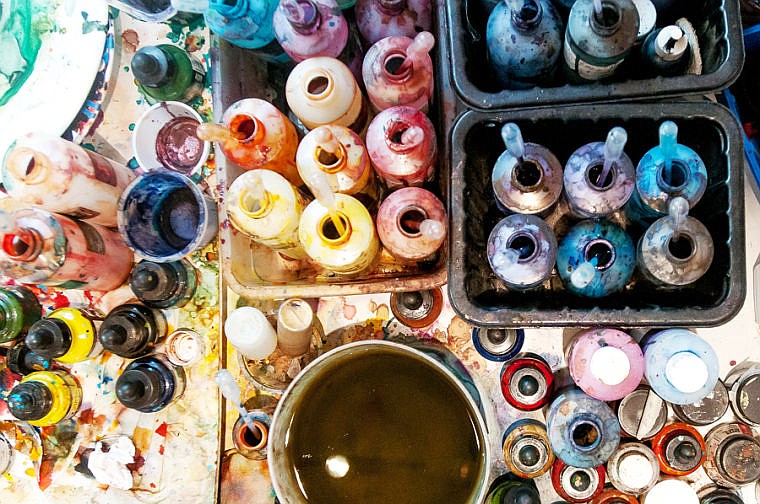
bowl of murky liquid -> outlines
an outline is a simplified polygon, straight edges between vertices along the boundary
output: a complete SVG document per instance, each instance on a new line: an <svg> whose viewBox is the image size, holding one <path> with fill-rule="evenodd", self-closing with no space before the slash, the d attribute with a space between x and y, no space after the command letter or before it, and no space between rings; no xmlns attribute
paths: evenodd
<svg viewBox="0 0 760 504"><path fill-rule="evenodd" d="M269 468L276 493L281 504L309 504L446 502L452 504L481 503L487 489L490 454L486 424L478 404L477 391L463 368L444 358L444 351L373 339L344 345L317 358L293 381L280 400L272 422L268 452Z"/></svg>

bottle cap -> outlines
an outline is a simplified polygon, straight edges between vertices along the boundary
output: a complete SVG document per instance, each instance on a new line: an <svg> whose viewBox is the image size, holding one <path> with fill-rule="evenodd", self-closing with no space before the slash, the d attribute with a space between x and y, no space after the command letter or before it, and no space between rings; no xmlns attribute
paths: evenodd
<svg viewBox="0 0 760 504"><path fill-rule="evenodd" d="M635 390L621 401L618 406L617 411L619 422L623 431L639 440L643 440L651 438L661 431L667 420L667 404L648 387L642 387Z"/></svg>
<svg viewBox="0 0 760 504"><path fill-rule="evenodd" d="M160 87L169 81L171 68L169 58L164 50L156 46L147 46L138 50L133 57L131 64L131 69L136 78L141 85L149 87Z"/></svg>
<svg viewBox="0 0 760 504"><path fill-rule="evenodd" d="M72 334L67 324L62 320L55 318L47 318L35 322L30 328L25 338L25 342L28 348L37 354L44 357L55 358L63 356L69 349L72 343Z"/></svg>
<svg viewBox="0 0 760 504"><path fill-rule="evenodd" d="M44 417L49 411L52 404L52 393L44 384L32 380L21 383L15 386L11 391L8 398L8 408L12 415L19 420L30 421L38 420Z"/></svg>
<svg viewBox="0 0 760 504"><path fill-rule="evenodd" d="M98 332L98 338L105 349L117 355L127 358L135 358L149 353L152 349L165 335L165 320L162 312L137 304L125 304L114 309L107 315Z"/></svg>
<svg viewBox="0 0 760 504"><path fill-rule="evenodd" d="M688 351L674 353L668 360L665 371L666 377L669 383L679 391L686 394L690 394L696 392L706 385L709 375L706 363L697 355Z"/></svg>
<svg viewBox="0 0 760 504"><path fill-rule="evenodd" d="M591 372L598 380L607 385L612 386L622 383L628 376L630 372L630 362L625 352L618 348L611 346L606 346L598 349L592 354L589 366Z"/></svg>
<svg viewBox="0 0 760 504"><path fill-rule="evenodd" d="M151 411L156 409L156 406L160 404L164 395L164 389L161 378L156 371L148 367L136 366L132 363L119 377L116 383L115 390L118 400L126 407L140 411Z"/></svg>
<svg viewBox="0 0 760 504"><path fill-rule="evenodd" d="M657 35L654 46L656 54L667 61L675 61L682 57L689 47L688 38L684 32L679 26L671 25L661 29Z"/></svg>
<svg viewBox="0 0 760 504"><path fill-rule="evenodd" d="M177 276L183 272L182 265L177 262L163 263L159 263L148 261L142 261L134 266L130 278L130 287L137 297L144 303L149 306L154 303L162 306L156 306L162 308L166 301L171 299L176 296L180 287Z"/></svg>
<svg viewBox="0 0 760 504"><path fill-rule="evenodd" d="M755 370L744 375L738 381L734 383L729 392L729 399L733 410L739 419L753 425L760 425L760 385L760 371Z"/></svg>
<svg viewBox="0 0 760 504"><path fill-rule="evenodd" d="M713 391L704 398L694 403L685 405L672 405L675 415L681 420L692 425L705 426L718 421L727 411L729 404L729 395L725 385L721 380L718 380Z"/></svg>

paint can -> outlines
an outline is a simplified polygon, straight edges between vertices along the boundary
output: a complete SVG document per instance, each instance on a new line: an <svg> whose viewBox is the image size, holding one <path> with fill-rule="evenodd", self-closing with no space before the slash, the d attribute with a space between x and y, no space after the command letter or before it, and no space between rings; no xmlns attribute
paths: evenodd
<svg viewBox="0 0 760 504"><path fill-rule="evenodd" d="M441 313L444 301L442 291L437 287L429 290L396 293L396 292L391 293L390 302L390 307L393 314L401 323L409 327L416 328L426 327L433 323Z"/></svg>
<svg viewBox="0 0 760 504"><path fill-rule="evenodd" d="M729 406L729 395L726 386L719 378L714 388L707 396L700 400L693 403L683 405L673 404L672 406L674 414L683 422L693 425L700 426L705 426L716 422L722 418L726 412Z"/></svg>
<svg viewBox="0 0 760 504"><path fill-rule="evenodd" d="M663 473L674 476L684 476L692 473L702 466L706 458L706 446L703 437L695 428L683 423L673 423L663 428L652 441L652 447Z"/></svg>
<svg viewBox="0 0 760 504"><path fill-rule="evenodd" d="M548 472L551 468L555 458L550 446L545 426L540 422L530 419L525 419L512 423L504 433L502 445L504 460L511 473L521 478L534 478Z"/></svg>
<svg viewBox="0 0 760 504"><path fill-rule="evenodd" d="M537 287L549 279L556 262L557 252L557 243L552 229L545 221L533 215L514 214L506 217L499 222L490 233L486 251L489 263L495 275L505 282L508 287L521 290Z"/></svg>
<svg viewBox="0 0 760 504"><path fill-rule="evenodd" d="M741 423L722 423L713 428L705 437L707 456L703 466L707 474L714 482L723 487L736 488L760 479L760 443L755 440L753 432L749 426Z"/></svg>
<svg viewBox="0 0 760 504"><path fill-rule="evenodd" d="M634 495L640 495L646 493L657 483L660 473L658 461L653 450L641 443L626 443L620 445L607 463L607 478L612 485L623 493Z"/></svg>
<svg viewBox="0 0 760 504"><path fill-rule="evenodd" d="M513 358L521 351L525 338L523 329L480 327L475 326L472 330L472 339L473 345L480 355L489 360L499 362L507 361Z"/></svg>
<svg viewBox="0 0 760 504"><path fill-rule="evenodd" d="M726 384L729 388L728 394L731 407L736 416L743 422L747 423L754 426L760 426L760 364L756 363L745 363L737 366L730 372L726 379Z"/></svg>
<svg viewBox="0 0 760 504"><path fill-rule="evenodd" d="M554 377L550 366L543 358L535 354L527 353L521 353L511 360L505 363L501 372L500 383L502 394L507 402L513 407L522 411L533 411L541 408L547 404L553 391Z"/></svg>
<svg viewBox="0 0 760 504"><path fill-rule="evenodd" d="M624 433L641 441L653 438L665 425L668 415L667 404L647 386L641 386L620 401L617 407L617 414L621 429Z"/></svg>
<svg viewBox="0 0 760 504"><path fill-rule="evenodd" d="M587 502L600 494L603 490L606 479L606 472L603 465L589 468L584 468L567 465L565 462L558 458L553 464L551 474L551 479L552 485L561 498L571 503L582 503Z"/></svg>

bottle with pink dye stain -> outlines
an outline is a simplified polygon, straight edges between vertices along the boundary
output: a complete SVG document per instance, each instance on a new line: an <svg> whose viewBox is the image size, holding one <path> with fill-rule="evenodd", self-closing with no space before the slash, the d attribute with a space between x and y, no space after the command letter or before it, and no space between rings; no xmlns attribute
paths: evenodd
<svg viewBox="0 0 760 504"><path fill-rule="evenodd" d="M200 139L217 142L218 146L229 160L246 170L257 169L268 169L279 173L296 186L303 185L295 165L295 156L298 144L297 132L292 122L273 105L267 101L255 98L247 98L235 102L226 109L222 118L223 124L205 123L198 126L196 134Z"/></svg>
<svg viewBox="0 0 760 504"><path fill-rule="evenodd" d="M369 44L373 44L383 38L391 36L402 36L413 37L418 33L424 31L430 31L432 27L431 0L356 0L355 10L357 25L362 36Z"/></svg>
<svg viewBox="0 0 760 504"><path fill-rule="evenodd" d="M443 203L430 191L417 187L409 187L396 190L387 197L380 206L376 220L379 237L384 247L399 261L408 262L423 261L431 258L442 245L446 236L447 215Z"/></svg>
<svg viewBox="0 0 760 504"><path fill-rule="evenodd" d="M610 328L597 328L583 331L572 340L567 351L567 361L570 374L577 385L589 396L604 401L615 401L625 397L638 387L642 379L645 365L642 350L636 341L625 332Z"/></svg>
<svg viewBox="0 0 760 504"><path fill-rule="evenodd" d="M433 35L428 32L421 32L413 39L403 36L387 37L375 43L368 51L363 64L363 76L369 98L377 112L396 105L407 105L426 112L432 100L434 87L433 66L429 53L435 42Z"/></svg>
<svg viewBox="0 0 760 504"><path fill-rule="evenodd" d="M424 113L412 107L406 106L396 106L384 110L373 119L367 131L366 144L368 152L376 173L389 189L408 186L420 186L433 179L437 149L437 141L433 124Z"/></svg>

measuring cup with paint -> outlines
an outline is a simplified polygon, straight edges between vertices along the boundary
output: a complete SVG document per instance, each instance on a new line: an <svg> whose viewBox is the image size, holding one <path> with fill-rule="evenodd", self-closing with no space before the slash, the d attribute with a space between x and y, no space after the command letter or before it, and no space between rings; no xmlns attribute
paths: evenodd
<svg viewBox="0 0 760 504"><path fill-rule="evenodd" d="M184 175L168 171L154 171L141 175L128 186L119 201L118 226L125 243L141 257L158 262L170 262L178 260L208 244L215 236L218 230L217 206L215 201L201 190L197 185Z"/></svg>
<svg viewBox="0 0 760 504"><path fill-rule="evenodd" d="M197 128L203 121L200 115L191 107L182 102L158 102L143 113L136 123L132 135L132 145L136 161L143 169L148 171L163 167L190 177L200 175L201 170L210 153L211 143L196 137Z"/></svg>
<svg viewBox="0 0 760 504"><path fill-rule="evenodd" d="M378 234L384 247L399 261L408 262L422 261L432 258L445 241L448 218L442 202L431 192L419 187L405 187L392 192L379 207L376 219Z"/></svg>

